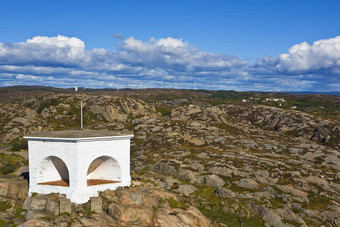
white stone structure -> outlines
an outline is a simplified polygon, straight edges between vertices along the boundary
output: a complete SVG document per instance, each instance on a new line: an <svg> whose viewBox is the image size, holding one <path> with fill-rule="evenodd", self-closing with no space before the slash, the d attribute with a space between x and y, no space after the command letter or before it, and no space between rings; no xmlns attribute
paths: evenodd
<svg viewBox="0 0 340 227"><path fill-rule="evenodd" d="M90 130L71 130L67 131L42 132L23 137L28 140L29 152L29 197L34 193L44 193L42 194L56 193L65 194L72 202L80 204L88 201L91 197L98 196L99 192L109 189L114 190L120 186L130 186L131 177L130 174L130 140L134 135L130 132L119 132L103 130L98 131Z"/></svg>

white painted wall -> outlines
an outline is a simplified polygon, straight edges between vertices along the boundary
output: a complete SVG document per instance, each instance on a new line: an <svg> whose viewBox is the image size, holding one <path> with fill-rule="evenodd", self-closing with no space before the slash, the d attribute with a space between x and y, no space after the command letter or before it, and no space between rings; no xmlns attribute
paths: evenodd
<svg viewBox="0 0 340 227"><path fill-rule="evenodd" d="M121 168L118 162L112 157L107 156L103 156L94 160L90 165L88 169L87 178L88 179L103 179L107 180L120 181L121 179ZM89 174L89 170L94 170L92 171Z"/></svg>
<svg viewBox="0 0 340 227"><path fill-rule="evenodd" d="M49 156L45 158L40 162L40 166L37 178L37 182L39 183L51 181L64 180L69 180L69 174L68 169L65 164L60 158L53 156Z"/></svg>
<svg viewBox="0 0 340 227"><path fill-rule="evenodd" d="M43 194L56 193L65 194L72 202L79 203L85 203L93 196L97 196L99 192L108 189L114 190L120 186L130 186L131 177L130 174L130 142L132 136L113 136L102 138L92 138L68 139L24 137L28 139L29 151L29 167L30 175L29 196L34 192ZM46 185L39 185L37 184L46 181L53 181L66 178L67 172L64 167L66 166L68 170L69 182L70 186L66 187ZM120 183L90 186L87 186L87 179L99 179L120 180ZM98 168L88 175L89 166L99 157L99 163ZM48 157L53 156L53 158Z"/></svg>

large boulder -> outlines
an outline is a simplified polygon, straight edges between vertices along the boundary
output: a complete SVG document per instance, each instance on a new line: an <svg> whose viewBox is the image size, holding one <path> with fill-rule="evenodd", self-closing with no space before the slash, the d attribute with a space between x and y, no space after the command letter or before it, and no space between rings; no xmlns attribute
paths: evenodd
<svg viewBox="0 0 340 227"><path fill-rule="evenodd" d="M177 198L174 194L168 192L147 188L120 188L115 191L108 190L100 194L107 205L107 213L116 221L118 225L127 226L201 226L207 227L211 226L210 222L203 216L199 210L181 202Z"/></svg>
<svg viewBox="0 0 340 227"><path fill-rule="evenodd" d="M22 202L26 199L28 192L28 185L26 180L8 179L0 179L0 195L9 199L13 199L18 200Z"/></svg>
<svg viewBox="0 0 340 227"><path fill-rule="evenodd" d="M127 226L135 225L144 226L148 226L152 224L152 220L153 214L152 210L148 207L143 206L139 205L131 205L115 204L113 203L108 206L107 210L109 215L113 217L120 225Z"/></svg>
<svg viewBox="0 0 340 227"><path fill-rule="evenodd" d="M250 178L242 178L237 184L238 188L239 187L250 189L257 189L259 187L257 182L254 180Z"/></svg>

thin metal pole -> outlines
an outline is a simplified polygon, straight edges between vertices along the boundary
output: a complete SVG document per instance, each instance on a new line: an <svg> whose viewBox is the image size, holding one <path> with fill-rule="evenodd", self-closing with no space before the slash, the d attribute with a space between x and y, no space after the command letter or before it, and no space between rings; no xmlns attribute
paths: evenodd
<svg viewBox="0 0 340 227"><path fill-rule="evenodd" d="M80 105L81 103L81 129L83 129L83 106L82 99Z"/></svg>

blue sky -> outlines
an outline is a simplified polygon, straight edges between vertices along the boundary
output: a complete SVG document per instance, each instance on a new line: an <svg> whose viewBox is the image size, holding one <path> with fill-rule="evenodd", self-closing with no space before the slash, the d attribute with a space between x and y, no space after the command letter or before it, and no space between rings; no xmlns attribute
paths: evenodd
<svg viewBox="0 0 340 227"><path fill-rule="evenodd" d="M339 34L340 10L340 2L333 0L321 1L307 0L295 1L289 0L197 1L136 1L11 1L2 1L0 9L0 86L21 85L43 85L61 87L81 86L92 87L141 87L161 87L192 88L195 80L197 88L236 90L291 91L340 91L340 39Z"/></svg>

